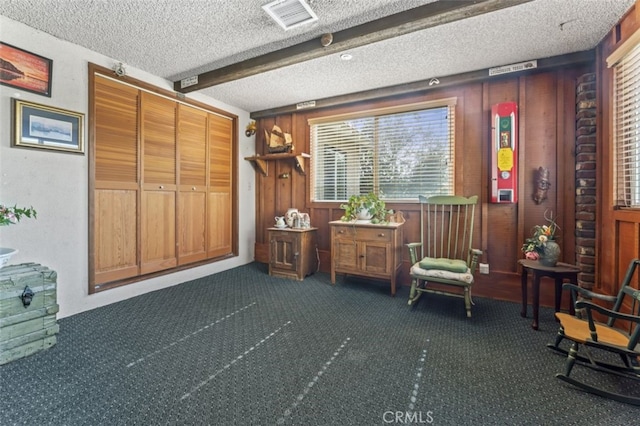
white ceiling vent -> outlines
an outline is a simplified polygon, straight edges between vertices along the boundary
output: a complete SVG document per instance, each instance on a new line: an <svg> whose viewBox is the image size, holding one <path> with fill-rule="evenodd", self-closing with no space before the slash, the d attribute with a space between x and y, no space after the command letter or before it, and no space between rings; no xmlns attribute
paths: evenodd
<svg viewBox="0 0 640 426"><path fill-rule="evenodd" d="M285 31L299 26L309 24L318 20L318 18L311 8L304 0L276 0L263 6L263 8Z"/></svg>

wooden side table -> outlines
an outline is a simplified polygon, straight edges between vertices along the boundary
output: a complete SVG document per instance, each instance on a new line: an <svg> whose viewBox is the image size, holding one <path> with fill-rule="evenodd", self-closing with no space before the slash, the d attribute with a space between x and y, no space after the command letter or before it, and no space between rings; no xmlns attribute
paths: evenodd
<svg viewBox="0 0 640 426"><path fill-rule="evenodd" d="M383 224L376 224L356 222L344 222L340 220L329 222L331 230L331 283L335 285L337 273L341 273L383 280L389 280L391 285L391 295L395 296L397 277L402 264L403 230L404 218L402 222L391 222Z"/></svg>
<svg viewBox="0 0 640 426"><path fill-rule="evenodd" d="M522 304L521 317L527 317L527 302L528 272L531 271L533 276L532 290L533 296L532 304L533 316L532 328L538 331L539 307L539 299L540 279L543 277L549 277L555 279L555 313L560 310L562 291L562 285L565 279L569 280L577 285L577 277L580 269L574 265L559 262L555 267L544 266L536 260L522 259L517 262L522 266L521 284L522 294ZM572 315L575 309L571 303L570 308Z"/></svg>

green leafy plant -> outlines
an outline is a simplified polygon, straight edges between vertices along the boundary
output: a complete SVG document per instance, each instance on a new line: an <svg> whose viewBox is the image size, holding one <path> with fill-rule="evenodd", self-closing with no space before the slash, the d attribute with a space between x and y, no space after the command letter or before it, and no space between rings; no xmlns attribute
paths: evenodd
<svg viewBox="0 0 640 426"><path fill-rule="evenodd" d="M352 195L347 202L340 205L340 207L346 211L340 220L345 221L353 221L359 219L367 219L361 216L360 217L361 212L366 213L369 217L372 223L377 223L386 222L387 215L393 211L387 210L385 202L380 199L375 193L369 193L365 195Z"/></svg>
<svg viewBox="0 0 640 426"><path fill-rule="evenodd" d="M33 207L27 208L21 208L16 205L12 207L0 204L0 226L7 226L13 224L17 224L23 217L32 218L37 218L37 213Z"/></svg>

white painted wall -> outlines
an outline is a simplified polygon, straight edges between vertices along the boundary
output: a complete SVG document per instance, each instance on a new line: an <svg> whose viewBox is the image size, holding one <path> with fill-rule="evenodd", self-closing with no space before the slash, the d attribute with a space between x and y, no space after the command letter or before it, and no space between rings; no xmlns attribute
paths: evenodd
<svg viewBox="0 0 640 426"><path fill-rule="evenodd" d="M88 109L88 62L94 63L111 69L118 61L56 38L0 15L0 40L7 43L53 60L52 94L51 98L0 85L0 202L8 205L33 206L38 212L37 220L26 219L16 225L0 227L0 246L15 248L19 250L10 263L36 262L49 267L58 273L58 303L60 307L59 318L68 316L125 299L249 263L254 260L255 224L255 179L253 167L243 158L254 154L254 139L244 136L244 126L250 121L249 113L211 98L195 94L187 96L239 116L238 185L240 218L239 227L239 256L234 258L105 291L92 295L88 295L88 156L44 150L11 147L12 129L11 98L17 97L24 100L85 113L85 141L87 141ZM172 91L171 82L125 65L129 76Z"/></svg>

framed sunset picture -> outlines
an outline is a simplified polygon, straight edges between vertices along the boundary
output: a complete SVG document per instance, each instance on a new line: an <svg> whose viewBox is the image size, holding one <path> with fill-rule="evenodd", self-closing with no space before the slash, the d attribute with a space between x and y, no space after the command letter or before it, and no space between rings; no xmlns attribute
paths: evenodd
<svg viewBox="0 0 640 426"><path fill-rule="evenodd" d="M8 44L0 41L0 84L11 87L46 96L51 97L52 60L46 58Z"/></svg>

